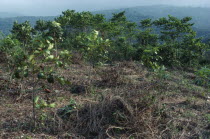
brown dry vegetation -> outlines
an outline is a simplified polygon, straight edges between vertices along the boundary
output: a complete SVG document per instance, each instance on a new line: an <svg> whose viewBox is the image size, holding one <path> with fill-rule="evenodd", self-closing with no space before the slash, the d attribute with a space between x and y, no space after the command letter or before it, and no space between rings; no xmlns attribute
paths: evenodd
<svg viewBox="0 0 210 139"><path fill-rule="evenodd" d="M139 138L154 139L158 138L169 139L186 139L190 138L194 139L201 138L206 139L210 138L210 105L210 100L208 100L209 93L208 89L194 85L193 79L195 74L177 70L172 70L165 72L168 76L164 79L160 77L155 73L150 72L140 64L132 62L121 62L111 65L106 65L95 68L85 64L73 64L68 68L59 72L71 81L71 85L66 85L62 86L57 83L51 85L44 82L37 85L41 89L36 91L36 94L42 97L50 103L55 102L56 108L47 108L42 111L37 110L37 125L35 129L33 128L32 117L32 89L33 83L30 79L26 81L19 81L11 80L4 63L0 63L0 138L84 138ZM61 108L74 107L73 111L64 113ZM44 86L49 89L50 93L47 93L41 88ZM69 100L74 100L77 104L69 104ZM41 118L44 113L46 115L44 119Z"/></svg>

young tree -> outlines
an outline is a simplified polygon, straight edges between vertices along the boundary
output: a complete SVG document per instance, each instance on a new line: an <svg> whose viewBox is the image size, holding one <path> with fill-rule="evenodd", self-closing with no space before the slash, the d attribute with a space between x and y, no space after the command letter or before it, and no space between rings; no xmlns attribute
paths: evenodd
<svg viewBox="0 0 210 139"><path fill-rule="evenodd" d="M141 20L140 23L140 28L143 30L138 31L138 33L136 35L138 44L142 46L143 47L148 45L155 46L158 44L158 35L156 34L154 34L154 29L152 27L153 23L152 25L152 19L144 19L146 20Z"/></svg>
<svg viewBox="0 0 210 139"><path fill-rule="evenodd" d="M63 11L62 14L63 15L61 15L57 18L54 20L59 23L60 23L60 24L64 31L64 36L65 38L71 34L72 34L72 33L74 30L74 21L73 21L75 18L75 14L76 14L75 10L65 10L67 11Z"/></svg>
<svg viewBox="0 0 210 139"><path fill-rule="evenodd" d="M61 24L55 21L49 21L48 24L48 31L46 33L47 38L48 37L52 37L53 39L56 50L56 57L58 52L57 48L57 44L61 39L62 41L62 37L63 31L60 25Z"/></svg>
<svg viewBox="0 0 210 139"><path fill-rule="evenodd" d="M160 38L163 42L164 41L167 43L175 43L175 41L180 41L183 37L183 35L187 34L192 32L192 26L195 24L191 23L188 23L193 19L190 17L184 17L183 19L179 19L170 15L169 14L168 19L164 17L154 21L153 24L162 30L160 31L161 35Z"/></svg>
<svg viewBox="0 0 210 139"><path fill-rule="evenodd" d="M193 19L190 17L185 17L181 19L179 19L175 17L169 15L168 18L161 18L159 19L154 21L153 24L159 28L160 28L160 34L161 32L160 40L162 44L160 51L160 55L162 56L163 60L162 62L168 65L173 66L171 65L182 66L187 66L192 64L192 61L194 61L196 55L196 57L201 56L201 50L203 45L201 44L200 39L196 39L196 34L191 27L195 24L189 22ZM198 44L199 41L199 46Z"/></svg>
<svg viewBox="0 0 210 139"><path fill-rule="evenodd" d="M51 40L47 40L38 36L38 37L34 38L34 42L39 42L33 45L35 47L33 50L25 49L26 50L28 55L23 59L19 59L20 61L15 63L11 63L14 69L11 71L15 79L20 79L21 81L20 83L25 80L28 80L28 78L32 79L33 85L32 83L33 91L32 89L33 118L34 128L36 128L36 103L38 103L38 100L36 92L42 88L37 84L42 81L45 81L46 85L47 83L52 84L57 81L61 84L65 84L70 82L67 81L57 73L58 69L65 66L65 62L69 61L70 56L71 56L69 51L65 50L64 51L60 51L58 55L54 56L53 54L54 50L54 44L49 42ZM41 107L54 107L54 104L49 104L45 102L44 102Z"/></svg>
<svg viewBox="0 0 210 139"><path fill-rule="evenodd" d="M32 37L32 33L34 33L34 30L31 26L29 22L30 21L25 21L24 23L20 23L20 24L16 21L15 23L14 21L13 27L11 31L12 34L13 32L14 37L19 40L19 41L23 43L24 47L25 46L31 41Z"/></svg>
<svg viewBox="0 0 210 139"><path fill-rule="evenodd" d="M48 22L43 20L39 20L35 22L37 23L36 24L34 28L34 29L39 32L42 33L48 29Z"/></svg>
<svg viewBox="0 0 210 139"><path fill-rule="evenodd" d="M100 63L103 63L107 61L108 59L108 49L110 45L110 42L107 38L106 40L102 39L99 35L99 32L95 30L92 31L92 32L81 37L80 38L80 42L82 46L81 50L84 56L84 58L94 66Z"/></svg>

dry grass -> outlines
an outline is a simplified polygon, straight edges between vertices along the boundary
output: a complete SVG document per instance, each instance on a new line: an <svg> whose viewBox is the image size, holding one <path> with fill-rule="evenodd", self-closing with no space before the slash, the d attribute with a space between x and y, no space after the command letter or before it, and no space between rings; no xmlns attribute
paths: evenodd
<svg viewBox="0 0 210 139"><path fill-rule="evenodd" d="M50 103L56 103L56 108L47 108L43 110L37 110L37 128L34 129L32 125L32 103L31 88L34 84L30 79L22 82L13 80L10 80L5 68L5 65L1 64L0 69L0 138L79 138L165 138L179 139L196 138L210 138L209 125L209 120L206 115L209 114L210 103L207 98L210 95L207 88L199 87L193 84L194 73L178 71L173 70L169 72L171 78L165 79L160 79L153 73L149 72L139 64L132 62L121 62L114 65L108 65L96 68L83 64L73 64L68 68L59 72L71 81L71 85L62 86L57 83L51 85L41 81L36 88L42 88L35 93ZM66 106L73 107L73 111L69 111L65 118L58 115L58 110ZM43 90L43 85L52 92L47 94ZM70 99L76 102L74 105L69 103ZM47 116L42 119L43 114ZM24 88L25 92L21 92Z"/></svg>

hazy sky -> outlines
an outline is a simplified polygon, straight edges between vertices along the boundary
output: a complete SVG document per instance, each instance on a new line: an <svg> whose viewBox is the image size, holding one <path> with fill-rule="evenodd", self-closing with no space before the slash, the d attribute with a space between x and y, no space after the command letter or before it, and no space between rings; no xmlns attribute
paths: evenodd
<svg viewBox="0 0 210 139"><path fill-rule="evenodd" d="M57 15L61 14L61 11L63 11L67 9L73 9L79 11L89 10L91 11L104 9L123 8L135 6L164 4L169 5L187 6L206 7L210 7L210 0L0 0L0 12L14 12L19 13L25 15Z"/></svg>

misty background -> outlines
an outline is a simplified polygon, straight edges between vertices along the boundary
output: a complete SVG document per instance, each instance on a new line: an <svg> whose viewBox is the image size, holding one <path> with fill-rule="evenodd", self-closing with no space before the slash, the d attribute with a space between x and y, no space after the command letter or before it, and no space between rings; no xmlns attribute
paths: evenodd
<svg viewBox="0 0 210 139"><path fill-rule="evenodd" d="M62 11L64 11L68 9L79 11L93 11L110 9L125 8L138 6L153 5L167 5L180 6L201 7L210 7L210 0L0 0L0 12L5 14L12 15L12 13L18 16L55 16L60 15Z"/></svg>

